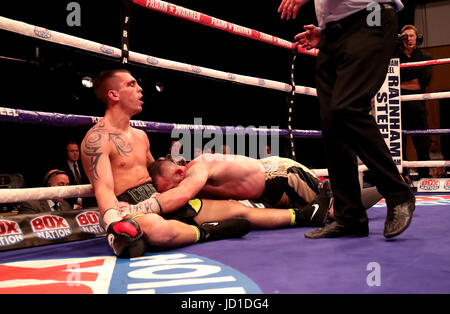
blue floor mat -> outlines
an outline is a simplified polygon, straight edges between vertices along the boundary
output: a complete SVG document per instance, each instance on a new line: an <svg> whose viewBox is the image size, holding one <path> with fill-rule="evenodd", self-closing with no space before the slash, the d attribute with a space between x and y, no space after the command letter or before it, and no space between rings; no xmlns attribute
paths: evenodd
<svg viewBox="0 0 450 314"><path fill-rule="evenodd" d="M370 222L370 235L365 238L348 238L312 240L304 238L304 234L312 228L289 228L276 230L252 231L243 238L203 243L164 252L148 253L137 259L117 259L111 255L111 251L104 238L1 252L0 257L0 293L35 291L27 288L36 285L50 288L41 292L79 293L255 293L276 294L331 293L450 293L450 203L448 197L439 201L418 201L411 226L402 235L387 241L383 236L386 207L381 203L368 211ZM39 267L49 267L49 279L38 276L31 270ZM66 271L68 280L72 280L73 285L63 284L64 278L52 278L54 271ZM10 275L13 268L16 275Z"/></svg>

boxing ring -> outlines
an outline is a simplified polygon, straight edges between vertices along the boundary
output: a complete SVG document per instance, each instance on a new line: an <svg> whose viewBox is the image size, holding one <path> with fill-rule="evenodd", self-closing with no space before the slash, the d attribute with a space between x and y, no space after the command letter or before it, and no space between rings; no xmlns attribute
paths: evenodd
<svg viewBox="0 0 450 314"><path fill-rule="evenodd" d="M19 222L10 216L0 216L0 293L9 293L180 294L213 294L219 301L215 308L223 311L227 307L269 308L274 306L270 299L265 303L252 298L250 303L226 303L219 295L240 294L356 293L449 293L450 251L450 230L448 226L450 199L450 179L440 181L439 193L418 193L413 223L400 237L387 241L383 237L383 226L386 215L386 207L383 200L368 211L370 233L368 238L308 240L302 235L311 228L290 228L275 230L252 231L243 238L203 243L163 252L146 252L144 256L132 259L119 259L114 256L98 223L98 213L91 209L66 214L32 215ZM287 129L275 128L232 128L234 133L244 135L251 134L289 138L291 146L291 155L295 157L294 137L320 138L321 131L293 129L290 123L296 94L317 97L315 88L296 85L292 70L289 83L222 71L151 56L128 50L127 29L122 26L122 45L121 49L0 16L0 29L41 40L47 41L129 63L186 73L227 82L269 89L290 95ZM299 49L289 41L172 4L156 0L134 0L133 4L167 14L285 49L314 57L319 51ZM68 114L0 107L0 120L11 123L44 125L57 128L64 126L89 128L101 118L95 116ZM81 185L68 187L0 189L0 203L12 203L30 200L93 196L91 185ZM226 135L230 127L213 125L168 123L134 120L130 124L149 133L197 132L206 130ZM450 98L450 91L425 94L400 96L401 102L420 100ZM450 161L421 161L417 162L401 160L401 167L450 167ZM43 236L43 231L36 232L37 222L27 231L22 225L34 221L41 221L50 237L35 243L28 238ZM402 64L398 67L431 66L450 63L449 58L423 62ZM402 131L404 135L450 134L450 129ZM181 298L171 305L174 309L183 310L187 298ZM312 169L319 176L327 176L327 169ZM435 183L427 181L423 185L431 191ZM30 243L21 248L13 246L21 243ZM368 170L362 164L359 171Z"/></svg>

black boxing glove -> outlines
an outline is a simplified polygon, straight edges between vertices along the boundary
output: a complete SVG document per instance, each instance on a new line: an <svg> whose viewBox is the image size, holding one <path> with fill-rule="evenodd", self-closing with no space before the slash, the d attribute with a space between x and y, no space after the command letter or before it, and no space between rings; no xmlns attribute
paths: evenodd
<svg viewBox="0 0 450 314"><path fill-rule="evenodd" d="M143 237L143 233L140 228L139 224L134 220L130 218L126 218L119 221L113 222L108 226L107 231L107 237L108 241L116 256L121 257L131 258L140 256L144 253L146 246L145 240Z"/></svg>

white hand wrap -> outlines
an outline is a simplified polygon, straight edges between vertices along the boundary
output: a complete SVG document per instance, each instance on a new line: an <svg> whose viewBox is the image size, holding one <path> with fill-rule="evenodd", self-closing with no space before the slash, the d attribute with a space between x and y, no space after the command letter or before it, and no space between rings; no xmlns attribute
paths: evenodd
<svg viewBox="0 0 450 314"><path fill-rule="evenodd" d="M137 214L149 214L147 213L161 214L161 209L159 203L156 198L157 194L159 193L154 193L150 198L135 205L131 205L130 207L130 211L133 216Z"/></svg>
<svg viewBox="0 0 450 314"><path fill-rule="evenodd" d="M161 209L159 203L156 198L156 196L160 193L154 193L150 198L137 204L133 205L131 205L125 202L119 202L120 206L120 209L129 212L129 214L133 217L137 215L144 214L154 213L155 214L161 214Z"/></svg>
<svg viewBox="0 0 450 314"><path fill-rule="evenodd" d="M126 209L121 206L120 209L113 208L109 208L103 215L101 220L100 218L100 223L103 229L107 230L109 225L114 222L119 221L123 219L131 213Z"/></svg>

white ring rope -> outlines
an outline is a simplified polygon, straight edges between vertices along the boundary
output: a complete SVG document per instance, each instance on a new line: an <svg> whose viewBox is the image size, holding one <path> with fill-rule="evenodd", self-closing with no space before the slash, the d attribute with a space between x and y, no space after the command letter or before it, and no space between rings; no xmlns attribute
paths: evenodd
<svg viewBox="0 0 450 314"><path fill-rule="evenodd" d="M406 95L402 95L401 97L401 101L406 101L425 100L430 100L437 99L450 98L450 92L437 92L433 93L418 94Z"/></svg>
<svg viewBox="0 0 450 314"><path fill-rule="evenodd" d="M254 86L261 87L288 92L292 89L290 84L280 82L271 80L236 74L183 63L160 58L129 51L129 61L151 66L185 72L207 77L239 83ZM121 56L121 50L117 48L54 31L0 16L0 29L43 40L92 52L119 59ZM317 96L315 88L300 86L296 86L295 90L297 94Z"/></svg>
<svg viewBox="0 0 450 314"><path fill-rule="evenodd" d="M185 72L207 77L239 83L246 85L261 87L287 92L292 90L291 85L286 83L227 72L212 69L154 57L130 51L129 54L129 61L151 66ZM117 48L65 34L7 18L0 16L0 29L39 39L88 51L119 59L121 56L121 50ZM430 99L437 99L450 97L450 92L440 92L438 93L432 93L401 96L401 101L406 101ZM295 93L304 95L317 96L316 88L301 86L295 86Z"/></svg>
<svg viewBox="0 0 450 314"><path fill-rule="evenodd" d="M88 197L94 196L94 192L91 184L87 184L83 185L79 185L63 186L51 187L31 188L9 189L0 189L0 203L13 203L34 200L51 200L61 198Z"/></svg>
<svg viewBox="0 0 450 314"><path fill-rule="evenodd" d="M130 51L129 56L130 61L150 66L180 71L218 79L230 81L248 85L261 87L288 92L292 91L291 85L285 83L226 72L173 61L154 57ZM92 52L119 59L121 55L120 49L98 43L25 23L0 16L0 29L5 30L27 36ZM76 185L60 187L48 187L13 189L0 189L0 203L13 203L34 200L41 200L62 198L83 197L90 197L95 195L91 184L85 185ZM450 92L441 92L437 93L432 93L401 96L401 101L405 101L446 98L450 97ZM443 167L450 166L450 161L402 161L404 167ZM316 89L302 86L295 86L295 92L298 94L317 96ZM311 169L318 176L328 176L328 170L326 169ZM448 59L444 59L426 64L422 63L415 66L448 63ZM359 172L369 170L364 164L358 167Z"/></svg>
<svg viewBox="0 0 450 314"><path fill-rule="evenodd" d="M87 184L83 185L78 185L55 187L28 188L14 189L0 189L0 203L14 203L33 200L43 200L63 198L84 197L90 197L94 196L94 191L91 184ZM450 166L450 161L403 161L402 164L406 167L443 167ZM328 176L328 169L310 169L317 176ZM364 165L360 165L357 170L360 172L367 171L368 167Z"/></svg>
<svg viewBox="0 0 450 314"><path fill-rule="evenodd" d="M445 167L450 166L450 161L438 160L432 160L428 161L403 161L402 164L403 166L411 168L412 167Z"/></svg>

